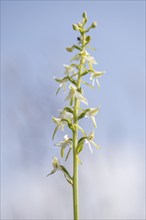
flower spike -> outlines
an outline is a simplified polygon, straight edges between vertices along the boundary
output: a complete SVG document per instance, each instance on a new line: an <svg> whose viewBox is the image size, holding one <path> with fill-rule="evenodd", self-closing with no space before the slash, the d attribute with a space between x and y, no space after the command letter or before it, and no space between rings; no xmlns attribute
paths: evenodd
<svg viewBox="0 0 146 220"><path fill-rule="evenodd" d="M79 158L79 154L83 152L84 147L88 147L92 155L93 153L92 145L98 149L100 148L93 139L95 135L93 130L88 135L84 128L85 127L80 126L80 120L86 117L92 120L92 122L95 129L97 126L95 118L99 111L99 107L90 107L84 108L89 104L84 94L83 90L83 86L85 85L93 89L96 82L99 88L100 87L98 79L104 74L104 71L98 71L93 68L97 63L96 59L89 53L88 49L95 50L90 45L92 39L89 34L90 30L96 29L97 23L93 22L87 27L88 18L87 13L83 11L81 21L72 25L73 30L77 32L76 42L65 48L69 52L77 52L72 56L70 65L64 64L64 77L54 77L55 81L59 84L59 87L56 94L62 89L67 94L64 101L69 101L63 108L59 110L59 117L52 117L52 119L55 124L55 127L52 138L53 140L58 130L65 131L66 127L69 134L66 133L59 143L53 144L60 149L60 156L63 160L63 162L67 161L72 155L72 161L73 169L72 176L66 167L61 163L57 157L54 157L52 162L53 170L46 176L49 176L59 171L63 173L66 180L72 186L73 194L74 220L79 220L78 207L78 168L79 164L82 164ZM93 96L94 99L94 93Z"/></svg>

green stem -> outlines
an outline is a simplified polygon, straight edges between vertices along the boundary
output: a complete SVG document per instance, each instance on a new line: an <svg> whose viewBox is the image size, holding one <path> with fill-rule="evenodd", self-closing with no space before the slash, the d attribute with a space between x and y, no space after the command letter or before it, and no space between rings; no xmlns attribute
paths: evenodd
<svg viewBox="0 0 146 220"><path fill-rule="evenodd" d="M78 192L78 163L76 155L76 151L78 136L78 128L76 127L74 132L73 133L73 146L74 144L73 149L73 200L74 216L74 220L78 220L79 218L79 209ZM78 122L77 118L78 112L79 102L76 98L75 102L74 119L74 123L77 124Z"/></svg>
<svg viewBox="0 0 146 220"><path fill-rule="evenodd" d="M73 200L74 216L74 220L78 220L79 218L79 207L78 190L78 163L76 151L78 140L78 129L79 128L75 127L75 131L73 133ZM73 121L74 119L74 124L78 124L78 110L80 106L80 102L76 97L75 99L74 110ZM82 64L80 67L79 75L78 76L77 87L79 90L80 86L80 77L81 73L80 75L82 68Z"/></svg>
<svg viewBox="0 0 146 220"><path fill-rule="evenodd" d="M74 220L79 220L79 207L78 190L78 164L79 162L77 156L76 151L78 140L78 129L79 128L75 127L75 131L73 133L73 202L74 216ZM76 98L75 97L74 109L73 118L74 124L78 124L78 110L80 106L80 101ZM77 83L77 89L80 89L81 78L82 74L83 63L83 59L81 59ZM83 40L82 45L85 45L84 44L85 35L83 33ZM82 50L84 50L84 47L82 46Z"/></svg>

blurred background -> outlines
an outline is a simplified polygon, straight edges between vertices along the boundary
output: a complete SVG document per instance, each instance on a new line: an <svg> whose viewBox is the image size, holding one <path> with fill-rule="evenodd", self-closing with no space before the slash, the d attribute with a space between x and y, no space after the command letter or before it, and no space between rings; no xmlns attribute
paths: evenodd
<svg viewBox="0 0 146 220"><path fill-rule="evenodd" d="M83 11L87 12L90 23L97 20L98 27L90 32L93 40L91 44L97 51L88 51L94 56L98 63L97 70L105 70L106 74L100 78L100 91L96 86L94 90L84 88L85 95L89 102L89 107L95 107L101 105L100 111L96 118L97 125L95 142L102 147L98 151L93 148L95 154L91 155L89 149L85 147L83 153L79 156L83 164L79 168L79 175L80 219L145 219L145 156L145 141L144 130L145 118L144 114L145 86L145 1L1 1L1 107L2 114L1 131L2 136L1 145L1 219L72 219L72 195L71 188L60 172L48 178L45 177L52 169L52 159L54 155L60 158L59 148L53 146L67 133L59 132L54 143L51 138L55 126L51 119L52 115L58 117L58 110L66 106L64 100L67 94L64 95L62 91L56 96L58 85L52 77L62 77L64 70L63 64L70 64L71 55L64 48L77 42L78 33L72 30L72 24L80 21ZM93 125L89 118L80 124L88 131L92 131ZM71 171L71 162L60 161Z"/></svg>

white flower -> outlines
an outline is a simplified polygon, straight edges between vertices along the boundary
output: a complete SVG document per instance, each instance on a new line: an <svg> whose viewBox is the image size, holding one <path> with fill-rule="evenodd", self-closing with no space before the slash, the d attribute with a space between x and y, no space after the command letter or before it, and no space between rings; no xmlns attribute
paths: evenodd
<svg viewBox="0 0 146 220"><path fill-rule="evenodd" d="M77 90L74 86L71 85L69 88L70 88L70 91L68 95L65 100L70 100L76 98L83 103L87 105L88 105L88 103L85 97L79 92Z"/></svg>
<svg viewBox="0 0 146 220"><path fill-rule="evenodd" d="M91 109L87 112L85 117L91 118L92 122L93 120L94 127L97 127L96 123L95 118L94 116L99 112L99 108L89 108Z"/></svg>
<svg viewBox="0 0 146 220"><path fill-rule="evenodd" d="M58 89L63 88L63 91L67 90L66 89L66 84L68 80L68 78L64 77L66 78L58 78L54 77L54 78L56 81L56 82L60 83L59 87L60 88Z"/></svg>
<svg viewBox="0 0 146 220"><path fill-rule="evenodd" d="M72 119L73 118L73 114L69 112L64 109L63 110L59 110L60 112L60 117L61 119L65 118L68 119Z"/></svg>
<svg viewBox="0 0 146 220"><path fill-rule="evenodd" d="M86 59L84 60L88 62L91 64L97 64L97 63L93 56L92 56L85 50L81 52L75 56L74 56L72 60L77 60L77 61L82 59L82 58Z"/></svg>
<svg viewBox="0 0 146 220"><path fill-rule="evenodd" d="M101 148L93 141L94 137L94 132L91 132L88 137L84 140L85 144L87 144L91 152L92 155L93 153L93 151L91 145L92 143L97 149Z"/></svg>
<svg viewBox="0 0 146 220"><path fill-rule="evenodd" d="M64 63L64 66L66 70L65 70L64 74L68 75L72 73L74 73L74 67L70 65L65 65Z"/></svg>
<svg viewBox="0 0 146 220"><path fill-rule="evenodd" d="M54 145L62 147L65 149L68 145L72 146L72 142L71 139L68 138L68 135L65 135L64 138L64 140L57 144Z"/></svg>
<svg viewBox="0 0 146 220"><path fill-rule="evenodd" d="M86 51L85 52L85 61L86 59L89 63L96 64L97 64L97 63L93 56L89 56L91 55Z"/></svg>
<svg viewBox="0 0 146 220"><path fill-rule="evenodd" d="M100 89L100 85L98 79L100 76L104 74L104 70L103 72L95 72L91 73L90 81L91 79L92 81L92 86L94 86L94 82L95 80L97 84Z"/></svg>
<svg viewBox="0 0 146 220"><path fill-rule="evenodd" d="M52 117L52 118L55 124L56 122L57 126L57 127L64 131L64 126L68 123L66 121L62 121L62 119L60 118Z"/></svg>
<svg viewBox="0 0 146 220"><path fill-rule="evenodd" d="M51 171L52 172L48 174L47 177L53 174L58 170L61 170L60 163L57 157L54 157L52 161L52 165L54 169Z"/></svg>

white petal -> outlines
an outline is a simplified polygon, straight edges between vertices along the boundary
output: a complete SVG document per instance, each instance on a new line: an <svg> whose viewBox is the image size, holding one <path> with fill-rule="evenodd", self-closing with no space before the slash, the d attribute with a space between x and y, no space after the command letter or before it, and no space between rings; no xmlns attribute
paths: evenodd
<svg viewBox="0 0 146 220"><path fill-rule="evenodd" d="M88 146L91 153L92 155L93 153L93 152L90 142L86 139L85 138L85 142Z"/></svg>
<svg viewBox="0 0 146 220"><path fill-rule="evenodd" d="M65 140L68 140L69 139L67 133L64 137Z"/></svg>
<svg viewBox="0 0 146 220"><path fill-rule="evenodd" d="M75 92L75 97L85 104L88 105L88 103L85 97L80 93L76 91Z"/></svg>
<svg viewBox="0 0 146 220"><path fill-rule="evenodd" d="M95 118L94 116L90 116L92 121L93 121L94 126L97 127L96 123Z"/></svg>
<svg viewBox="0 0 146 220"><path fill-rule="evenodd" d="M65 100L70 100L73 96L70 92L67 97L66 96Z"/></svg>
<svg viewBox="0 0 146 220"><path fill-rule="evenodd" d="M100 85L98 79L96 79L96 82L99 88L100 88Z"/></svg>

